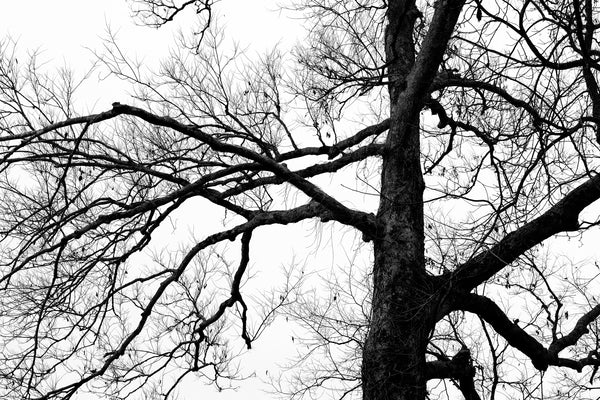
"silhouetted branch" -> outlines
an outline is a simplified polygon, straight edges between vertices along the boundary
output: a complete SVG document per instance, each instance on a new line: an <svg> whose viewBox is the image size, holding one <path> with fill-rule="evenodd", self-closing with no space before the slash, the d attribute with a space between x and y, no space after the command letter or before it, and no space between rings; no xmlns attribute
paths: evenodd
<svg viewBox="0 0 600 400"><path fill-rule="evenodd" d="M589 332L587 326L600 316L600 305L596 306L580 317L571 332L560 338L554 340L547 348L529 334L516 323L510 320L497 304L485 296L471 293L467 294L457 294L454 300L456 308L476 314L484 320L513 347L517 349L530 358L534 366L539 370L545 371L551 365L567 367L581 372L582 368L587 365L600 365L600 359L597 353L593 352L583 359L570 359L558 357L560 352L570 346L576 345L578 340L585 334Z"/></svg>
<svg viewBox="0 0 600 400"><path fill-rule="evenodd" d="M600 198L600 174L590 178L572 191L541 215L507 235L494 246L477 254L470 260L457 267L455 271L445 274L444 279L449 279L455 282L456 286L466 291L470 290L490 278L496 273L513 261L527 250L560 232L574 231L579 228L578 216L585 208Z"/></svg>

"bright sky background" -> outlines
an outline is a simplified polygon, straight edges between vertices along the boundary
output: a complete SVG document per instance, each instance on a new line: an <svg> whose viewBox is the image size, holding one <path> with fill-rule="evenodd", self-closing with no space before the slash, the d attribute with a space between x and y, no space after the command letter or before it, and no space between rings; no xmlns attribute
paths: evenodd
<svg viewBox="0 0 600 400"><path fill-rule="evenodd" d="M18 42L18 51L22 54L30 50L39 49L48 67L70 66L79 77L86 72L94 59L91 49L99 49L108 26L118 33L119 43L131 56L141 56L153 63L167 54L178 28L174 23L158 30L136 25L130 17L130 8L125 0L20 0L2 2L2 12L0 16L0 35L4 38L9 36ZM238 41L251 52L261 52L275 45L288 46L296 41L294 32L299 32L297 23L285 18L276 9L276 1L223 0L217 15L219 22L225 25L229 37ZM272 372L278 368L276 363L284 362L295 352L290 343L293 330L279 323L256 343L253 350L245 360L246 372L254 370L259 378L264 378L269 368ZM189 395L181 398L197 398L223 400L269 398L262 390L267 388L257 378L239 383L240 390L217 393L214 388L195 385L188 385ZM270 250L271 268L278 268L270 273L281 274L280 267L294 258L293 246L281 243L274 246L273 238L285 236L300 252L314 243L315 237L309 237L306 230L299 230L293 240L289 235L289 230L277 232L276 228L269 231ZM119 92L120 88L105 82L96 82L93 78L85 91L87 106L93 112L108 110L113 101L126 101L125 95ZM253 257L253 264L259 265L266 260L258 250ZM279 249L279 254L274 258L274 249ZM237 246L231 250L238 252Z"/></svg>
<svg viewBox="0 0 600 400"><path fill-rule="evenodd" d="M91 63L94 58L90 50L101 48L103 38L107 37L107 27L118 34L119 44L131 56L139 57L154 63L168 54L169 47L174 45L173 38L181 28L185 32L188 20L191 24L194 20L194 12L179 15L173 23L159 29L155 29L137 25L131 17L129 3L125 0L20 0L3 3L0 18L0 32L3 38L8 35L19 42L19 50L36 49L42 50L42 58L57 66L70 66L81 75ZM300 26L300 20L291 20L278 10L278 1L270 0L224 0L217 5L214 16L218 22L226 28L227 37L237 42L251 54L264 52L276 45L288 47L296 43ZM108 109L115 96L107 96L105 84L97 95L104 100L97 105Z"/></svg>

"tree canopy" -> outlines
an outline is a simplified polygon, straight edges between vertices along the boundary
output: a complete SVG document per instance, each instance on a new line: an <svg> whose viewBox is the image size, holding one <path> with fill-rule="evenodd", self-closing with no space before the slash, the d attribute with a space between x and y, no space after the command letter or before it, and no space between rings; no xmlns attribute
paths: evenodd
<svg viewBox="0 0 600 400"><path fill-rule="evenodd" d="M116 99L110 108L84 112L74 99L79 85L69 70L44 67L36 56L18 61L14 43L6 39L0 46L0 393L6 399L69 399L89 392L110 398L175 398L183 381L219 386L241 375L234 347L241 342L248 351L270 324L284 318L300 327L297 364L273 378L274 389L289 398L444 399L461 395L466 399L595 397L600 342L597 255L575 253L597 236L600 156L599 11L595 1L497 0L376 1L302 0L282 4L284 15L303 19L306 34L293 50L278 48L254 57L230 42L217 17L222 3L211 0L131 0L132 18L155 29L181 20L182 15L196 15L196 26L186 26L167 59L153 72L126 54L110 33L103 48L93 50L101 76L116 79L132 93L129 99ZM317 279L316 266L283 258L288 268L253 281L253 250L259 241L272 258L280 254L268 245L268 234L308 221L315 236L330 228L336 249L346 254L345 262L329 266L324 280ZM192 230L185 236L171 234L179 223Z"/></svg>

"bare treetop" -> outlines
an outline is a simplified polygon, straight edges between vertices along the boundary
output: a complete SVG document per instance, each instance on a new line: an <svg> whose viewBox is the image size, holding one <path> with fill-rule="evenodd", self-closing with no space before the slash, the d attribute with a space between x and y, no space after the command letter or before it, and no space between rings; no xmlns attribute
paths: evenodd
<svg viewBox="0 0 600 400"><path fill-rule="evenodd" d="M10 39L0 45L0 231L3 239L0 254L0 395L12 399L68 399L89 392L113 398L173 398L185 381L227 388L232 379L245 377L235 348L250 349L272 322L286 318L301 330L291 341L298 350L297 366L273 375L273 387L286 397L361 397L366 400L452 398L459 392L467 399L528 397L551 398L591 396L599 362L597 319L599 315L596 254L590 254L588 266L563 258L552 244L565 237L586 241L598 224L600 115L598 9L593 1L551 2L539 0L504 2L441 0L434 2L309 0L283 5L286 12L305 19L306 38L291 51L279 48L255 57L232 43L214 17L226 1L130 1L135 21L157 28L194 14L197 25L188 29L156 72L130 58L113 35L95 52L100 70L129 89L133 96L91 113L82 113L74 97L80 84L69 70L44 67L36 56L18 61ZM318 227L332 226L347 263L331 266L326 281L315 284L315 266L290 267L271 281L252 284L253 250L267 248L272 259L279 256L273 243L261 243L256 234L276 225L288 226L310 220ZM168 234L169 223L190 228L188 236ZM220 226L204 222L218 210Z"/></svg>

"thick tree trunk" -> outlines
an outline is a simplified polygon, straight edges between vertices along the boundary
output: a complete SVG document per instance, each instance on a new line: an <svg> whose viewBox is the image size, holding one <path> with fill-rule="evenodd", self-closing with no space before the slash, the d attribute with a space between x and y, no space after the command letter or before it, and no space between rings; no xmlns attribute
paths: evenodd
<svg viewBox="0 0 600 400"><path fill-rule="evenodd" d="M382 232L375 242L374 286L371 327L364 350L362 372L364 400L407 399L416 400L425 399L426 388L425 371L425 352L429 333L433 324L433 302L429 295L432 291L428 285L424 267L422 191L423 185L418 155L418 124L408 132L404 148L386 157L383 168L382 200L378 215L383 226Z"/></svg>
<svg viewBox="0 0 600 400"><path fill-rule="evenodd" d="M362 372L364 400L422 400L426 398L425 353L429 333L433 324L433 308L424 265L423 200L424 185L420 164L419 117L399 114L396 104L404 89L407 76L414 62L414 44L412 38L414 22L418 13L412 0L390 2L388 12L388 25L386 31L386 48L390 86L391 112L390 125L382 167L381 200L377 216L382 229L375 241L374 286L371 327L364 349Z"/></svg>

